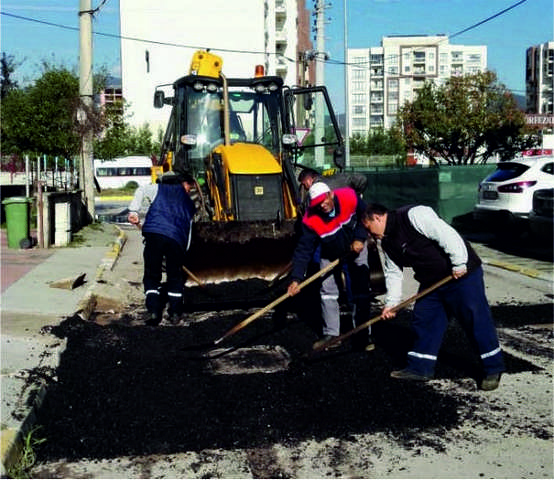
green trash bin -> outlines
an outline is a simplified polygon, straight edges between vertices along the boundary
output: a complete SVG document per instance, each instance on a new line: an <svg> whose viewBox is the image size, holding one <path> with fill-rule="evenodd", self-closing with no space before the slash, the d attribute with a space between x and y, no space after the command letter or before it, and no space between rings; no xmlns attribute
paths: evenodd
<svg viewBox="0 0 554 480"><path fill-rule="evenodd" d="M9 248L20 248L21 241L30 238L30 205L31 199L24 197L11 197L2 201L5 211L8 245Z"/></svg>

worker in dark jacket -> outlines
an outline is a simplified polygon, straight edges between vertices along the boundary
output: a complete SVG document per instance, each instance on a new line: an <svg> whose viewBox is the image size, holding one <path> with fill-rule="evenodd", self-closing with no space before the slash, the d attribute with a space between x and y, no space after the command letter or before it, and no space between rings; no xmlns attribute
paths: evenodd
<svg viewBox="0 0 554 480"><path fill-rule="evenodd" d="M302 220L302 231L293 256L293 264L291 272L291 282L288 288L289 295L296 295L299 291L299 285L304 278L315 251L320 246L320 268L323 268L336 259L341 258L349 264L365 268L365 282L360 276L360 281L352 281L353 300L356 307L356 323L368 314L370 298L367 256L367 235L360 221L365 205L352 188L340 188L333 191L323 182L315 182L309 190L309 207ZM336 279L342 269L338 266L333 273L323 280L320 290L323 325L323 336L312 346L316 348L340 335L340 322L339 285ZM375 348L370 338L366 347L368 351Z"/></svg>
<svg viewBox="0 0 554 480"><path fill-rule="evenodd" d="M408 360L406 369L391 372L391 377L400 379L425 381L433 377L438 353L448 322L448 313L454 314L479 352L484 373L478 382L482 390L492 390L498 387L504 367L502 354L485 292L481 261L473 249L458 233L428 206L406 206L390 211L380 204L368 204L362 218L363 225L375 239L379 239L385 255L385 272L387 291L382 317L386 319L396 316L392 307L400 302L402 291L403 267L412 267L421 291L451 274L453 279L420 299L414 305L412 326L416 336L414 345L408 353Z"/></svg>
<svg viewBox="0 0 554 480"><path fill-rule="evenodd" d="M146 214L142 230L144 241L144 273L143 282L146 299L145 303L149 316L146 323L152 326L158 325L162 319L165 302L161 290L162 267L165 260L169 321L174 324L179 322L183 304L184 278L182 268L186 251L189 249L193 216L195 212L194 204L188 194L194 182L191 176L169 172L162 176L161 182L140 187L136 191L129 208L128 221L132 224L140 226L139 212L146 207Z"/></svg>

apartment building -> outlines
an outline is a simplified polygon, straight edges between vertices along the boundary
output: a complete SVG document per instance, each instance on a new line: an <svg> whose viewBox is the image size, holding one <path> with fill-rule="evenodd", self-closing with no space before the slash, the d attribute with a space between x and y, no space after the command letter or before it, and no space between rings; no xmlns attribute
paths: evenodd
<svg viewBox="0 0 554 480"><path fill-rule="evenodd" d="M388 129L394 124L399 107L406 101L413 101L418 91L427 80L440 84L452 76L474 73L487 70L487 46L450 45L447 35L418 35L410 36L396 35L383 37L380 46L365 48L348 48L348 60L347 76L349 88L349 111L347 117L349 124L349 131L352 136L356 134L367 135L368 131L380 128Z"/></svg>
<svg viewBox="0 0 554 480"><path fill-rule="evenodd" d="M189 74L190 61L194 52L199 49L208 49L223 58L223 72L228 77L254 76L255 65L264 65L267 74L280 76L289 84L295 84L300 74L297 70L298 49L304 49L309 44L309 28L303 28L299 31L298 24L305 26L307 13L304 0L213 0L201 3L190 0L165 0L161 3L148 0L120 0L122 94L128 105L129 121L132 125L139 126L148 123L155 134L160 129L164 130L169 117L169 108L157 109L153 108L153 95L157 86L164 85L167 93L171 92L171 85L176 79Z"/></svg>
<svg viewBox="0 0 554 480"><path fill-rule="evenodd" d="M114 105L121 106L123 99L121 83L121 79L117 77L108 76L106 80L106 84L102 92L95 97L95 101L98 106L102 107L106 105Z"/></svg>
<svg viewBox="0 0 554 480"><path fill-rule="evenodd" d="M554 114L554 41L550 41L539 45L533 46L527 49L526 54L526 112L537 114Z"/></svg>

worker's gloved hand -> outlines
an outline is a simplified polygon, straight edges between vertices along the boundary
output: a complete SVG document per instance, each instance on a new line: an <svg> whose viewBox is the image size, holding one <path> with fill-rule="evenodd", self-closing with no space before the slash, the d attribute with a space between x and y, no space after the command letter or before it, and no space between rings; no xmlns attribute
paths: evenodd
<svg viewBox="0 0 554 480"><path fill-rule="evenodd" d="M300 292L299 283L296 281L292 281L289 285L287 291L290 296L293 296L299 293Z"/></svg>
<svg viewBox="0 0 554 480"><path fill-rule="evenodd" d="M461 265L453 267L452 271L452 275L454 279L456 279L460 278L466 274L467 273L467 269L466 265Z"/></svg>

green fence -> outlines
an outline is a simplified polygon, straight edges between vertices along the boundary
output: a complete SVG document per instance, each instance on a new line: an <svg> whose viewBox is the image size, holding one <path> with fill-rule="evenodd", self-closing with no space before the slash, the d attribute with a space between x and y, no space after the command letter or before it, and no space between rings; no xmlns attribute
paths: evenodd
<svg viewBox="0 0 554 480"><path fill-rule="evenodd" d="M426 168L416 167L397 169L378 169L369 171L357 170L368 176L368 185L363 197L367 201L375 201L383 204L390 208L395 208L408 204L422 204L430 206L444 219L451 224L456 217L471 213L477 200L477 190L479 182L496 168L494 164L487 165L453 166L446 166Z"/></svg>

